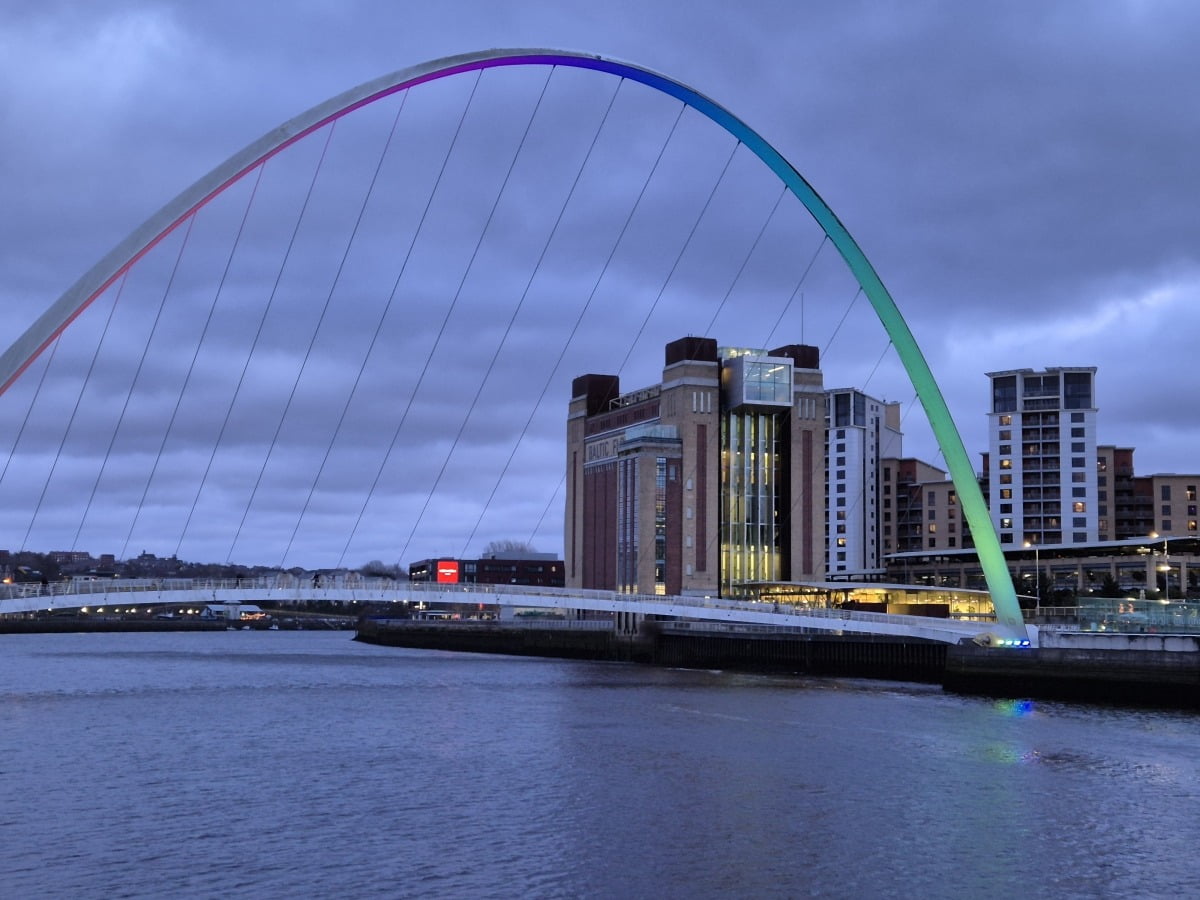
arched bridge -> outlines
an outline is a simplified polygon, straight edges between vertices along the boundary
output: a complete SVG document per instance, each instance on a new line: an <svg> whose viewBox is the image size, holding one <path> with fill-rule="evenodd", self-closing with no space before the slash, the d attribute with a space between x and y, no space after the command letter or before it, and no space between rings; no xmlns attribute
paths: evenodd
<svg viewBox="0 0 1200 900"><path fill-rule="evenodd" d="M900 639L919 639L953 644L989 632L989 623L970 621L702 597L641 595L527 586L475 584L441 585L379 579L358 579L325 586L300 580L170 580L132 579L85 581L47 585L5 585L0 596L0 614L30 613L103 608L122 609L220 604L271 604L294 605L309 601L332 601L350 604L389 604L428 605L482 604L488 607L623 613L698 621L808 629L825 632L884 635Z"/></svg>

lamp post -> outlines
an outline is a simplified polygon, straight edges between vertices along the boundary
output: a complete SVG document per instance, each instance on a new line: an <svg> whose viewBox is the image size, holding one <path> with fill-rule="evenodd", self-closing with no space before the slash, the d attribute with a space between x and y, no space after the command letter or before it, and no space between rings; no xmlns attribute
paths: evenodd
<svg viewBox="0 0 1200 900"><path fill-rule="evenodd" d="M1163 599L1164 603L1169 602L1169 576L1171 568L1168 553L1168 538L1163 535L1162 563L1156 567L1157 571L1161 571L1164 577L1163 594ZM1149 536L1153 540L1160 536L1155 532L1151 532Z"/></svg>
<svg viewBox="0 0 1200 900"><path fill-rule="evenodd" d="M1037 543L1030 540L1026 540L1023 545L1027 549L1033 547L1035 556L1035 570L1034 574L1035 580L1034 586L1035 590L1035 617L1040 619L1040 563L1039 548Z"/></svg>

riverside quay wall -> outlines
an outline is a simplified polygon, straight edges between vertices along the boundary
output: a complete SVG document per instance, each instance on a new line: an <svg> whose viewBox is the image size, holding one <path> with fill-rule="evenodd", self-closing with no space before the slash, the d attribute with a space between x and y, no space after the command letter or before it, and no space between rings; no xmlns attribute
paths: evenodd
<svg viewBox="0 0 1200 900"><path fill-rule="evenodd" d="M357 640L390 646L560 658L623 661L682 668L723 669L768 673L794 673L931 682L940 682L945 665L947 645L923 640L904 641L867 635L839 636L762 626L679 622L643 622L638 634L617 633L609 621L582 620L486 621L433 621L364 618L359 622Z"/></svg>
<svg viewBox="0 0 1200 900"><path fill-rule="evenodd" d="M586 620L484 621L425 621L406 619L362 618L355 639L386 646L590 660L622 661L672 667L868 678L936 683L953 692L1012 698L1070 699L1093 702L1200 709L1200 636L1186 635L1042 631L1035 649L989 648L967 641L957 645L894 638L813 633L792 629L695 622L644 622L638 634L618 634L611 622Z"/></svg>
<svg viewBox="0 0 1200 900"><path fill-rule="evenodd" d="M943 686L950 690L967 693L1113 702L1168 707L1200 708L1200 636L1185 634L1041 631L1037 648L1019 653L967 643L951 647L947 657Z"/></svg>

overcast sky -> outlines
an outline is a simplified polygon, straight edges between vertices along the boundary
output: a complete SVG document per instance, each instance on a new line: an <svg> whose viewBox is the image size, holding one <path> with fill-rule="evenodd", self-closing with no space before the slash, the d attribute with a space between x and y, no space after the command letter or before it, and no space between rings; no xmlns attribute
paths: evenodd
<svg viewBox="0 0 1200 900"><path fill-rule="evenodd" d="M495 47L546 47L592 52L658 69L716 99L761 133L797 167L847 225L894 295L940 382L974 462L986 447L987 371L1025 367L1098 366L1099 441L1135 447L1138 472L1200 472L1200 420L1196 417L1200 207L1197 191L1200 6L1190 2L663 2L298 2L292 3L9 0L0 10L0 303L8 336L15 337L88 268L169 199L242 147L298 113L373 77L450 54ZM453 383L465 356L487 365L510 313L487 320L474 282L485 275L491 297L544 294L583 301L678 109L622 89L589 167L579 168L616 83L567 73L551 77L509 190L473 270L463 268L548 74L481 78L458 158L461 196L441 194L404 282L420 295L363 370L368 381L393 388L359 391L301 523L296 523L358 368L336 365L370 338L377 306L339 306L302 378L272 375L271 340L295 353L325 298L271 321L219 455L198 410L220 404L194 393L163 438L178 393L141 398L116 439L110 436L131 377L117 362L96 368L65 440L62 432L76 402L66 375L86 371L107 310L63 340L62 358L0 484L5 513L0 547L182 555L203 561L278 562L294 529L289 566L479 553L489 539L533 539L539 549L561 553L563 382L586 371L616 371L645 312L615 304L584 324L561 371L550 373L577 307L551 303L517 317L469 423L434 413L471 404L479 379ZM667 147L674 179L614 261L598 293L655 296L709 192L713 199L646 332L622 376L626 388L655 380L664 340L704 330L760 229L765 236L730 293L776 317L820 240L791 204L772 214L779 185L687 116ZM432 88L402 113L387 178L422 185L373 195L343 292L381 298L397 276L382 221L416 223L472 86L468 81ZM772 342L828 344L827 386L854 386L909 407L913 397L879 329L869 333L851 283L824 249L802 293L821 305L799 324L794 306ZM336 269L337 252L321 267L318 249L346 242L359 206L320 198L360 196L398 108L393 104L339 130L316 194L322 227L289 263L287 291L298 295ZM265 175L234 278L269 286L325 138L318 135ZM221 484L252 484L259 458L235 451L238 424L258 424L295 382L301 391L237 542L242 500L227 500ZM242 306L198 359L193 381L233 390L256 319ZM214 284L251 187L247 181L198 221L191 237ZM420 375L400 362L430 342L461 279L462 304L425 380L442 386L410 402L401 387ZM104 359L129 362L141 354L154 303L106 335ZM0 402L9 455L38 367ZM148 298L163 293L178 247L172 244L139 275ZM940 463L915 407L905 418L906 451ZM110 507L151 497L136 522L82 509L93 492ZM376 472L385 483L351 548L342 547ZM483 520L478 503L491 492L526 418L532 424ZM199 274L185 267L173 291L208 309ZM750 342L731 306L711 335L722 342ZM192 322L166 317L158 328L178 357ZM389 465L379 463L398 408L412 406ZM148 356L142 389L169 369L170 350ZM564 224L542 268L535 262L560 208ZM186 538L163 510L195 508ZM193 479L208 463L214 473L197 502ZM537 412L516 394L535 398L550 377L551 391ZM385 440L356 445L374 421ZM539 330L561 313L557 340ZM460 427L454 460L437 474ZM112 443L101 479L92 466ZM169 451L146 489L161 444ZM430 504L410 541L415 511ZM830 340L843 313L852 325ZM579 192L562 206L577 171ZM687 305L706 286L702 308Z"/></svg>

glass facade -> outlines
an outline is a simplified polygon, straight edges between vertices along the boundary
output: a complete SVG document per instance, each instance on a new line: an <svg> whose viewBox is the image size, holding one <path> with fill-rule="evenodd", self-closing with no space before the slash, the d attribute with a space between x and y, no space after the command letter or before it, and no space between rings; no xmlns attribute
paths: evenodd
<svg viewBox="0 0 1200 900"><path fill-rule="evenodd" d="M744 407L723 414L721 423L722 505L720 544L721 594L727 596L736 593L734 586L744 582L780 580L782 569L782 522L789 512L781 507L787 494L783 480L784 465L782 447L788 425L785 415Z"/></svg>

